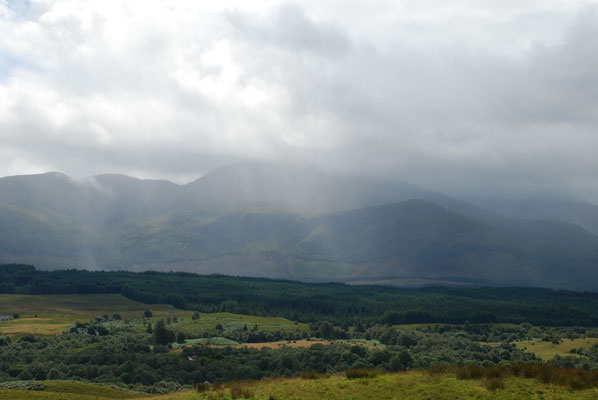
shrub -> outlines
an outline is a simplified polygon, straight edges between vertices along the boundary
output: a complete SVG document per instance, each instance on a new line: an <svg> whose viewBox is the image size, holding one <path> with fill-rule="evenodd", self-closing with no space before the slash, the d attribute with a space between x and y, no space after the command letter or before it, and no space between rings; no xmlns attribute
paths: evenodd
<svg viewBox="0 0 598 400"><path fill-rule="evenodd" d="M195 387L196 391L200 393L211 389L212 388L212 384L210 382L204 381L206 382L196 384Z"/></svg>
<svg viewBox="0 0 598 400"><path fill-rule="evenodd" d="M254 395L252 391L248 387L254 382L246 381L234 381L227 385L230 390L230 394L232 399L252 399Z"/></svg>
<svg viewBox="0 0 598 400"><path fill-rule="evenodd" d="M456 379L481 379L484 375L484 368L476 365L467 365L469 366L464 366L456 368Z"/></svg>
<svg viewBox="0 0 598 400"><path fill-rule="evenodd" d="M552 384L569 387L576 390L595 387L598 387L598 371L576 369L572 368L564 368L552 365L525 363L514 363L504 366L481 367L477 366L469 366L459 367L455 370L457 379L482 379L485 386L492 390L491 387L500 388L500 384L494 381L500 381L507 376L515 376L525 378L533 378L545 384Z"/></svg>
<svg viewBox="0 0 598 400"><path fill-rule="evenodd" d="M445 365L435 365L430 367L427 371L429 375L433 375L434 376L448 373L450 371L450 367L449 367ZM461 379L463 378L459 378L457 379Z"/></svg>
<svg viewBox="0 0 598 400"><path fill-rule="evenodd" d="M304 371L306 372L302 372L300 376L301 376L302 379L317 379L321 376L319 374L314 371Z"/></svg>

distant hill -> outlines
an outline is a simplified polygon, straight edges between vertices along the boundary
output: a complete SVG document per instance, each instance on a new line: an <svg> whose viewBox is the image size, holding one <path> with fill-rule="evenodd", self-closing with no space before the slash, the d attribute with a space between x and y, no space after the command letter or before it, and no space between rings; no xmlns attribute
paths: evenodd
<svg viewBox="0 0 598 400"><path fill-rule="evenodd" d="M78 182L60 173L0 178L0 262L25 262L48 268L66 267L141 270L170 270L325 281L394 281L401 279L462 284L528 285L597 290L598 286L598 237L577 225L553 220L519 219L505 216L442 194L402 183L355 176L338 176L300 165L259 163L241 163L216 170L187 185L178 185L164 181L142 180L119 175L101 175Z"/></svg>
<svg viewBox="0 0 598 400"><path fill-rule="evenodd" d="M472 201L480 206L510 217L528 219L547 219L563 221L579 225L586 229L590 232L598 235L598 206L589 202L552 194L542 193L516 198L473 198Z"/></svg>

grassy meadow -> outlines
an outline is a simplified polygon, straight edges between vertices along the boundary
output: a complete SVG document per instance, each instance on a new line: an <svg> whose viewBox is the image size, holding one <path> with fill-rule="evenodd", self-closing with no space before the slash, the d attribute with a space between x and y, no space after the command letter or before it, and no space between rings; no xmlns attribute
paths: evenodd
<svg viewBox="0 0 598 400"><path fill-rule="evenodd" d="M148 305L130 300L116 294L64 295L15 295L1 294L0 299L0 314L19 314L20 318L5 322L0 322L0 335L15 336L22 336L30 334L42 336L47 335L56 335L63 332L77 321L84 322L103 314L119 314L124 318L140 318L145 310L150 309L157 317L175 314L191 316L191 312L178 310L169 305Z"/></svg>
<svg viewBox="0 0 598 400"><path fill-rule="evenodd" d="M33 400L37 399L52 400L119 400L129 399L146 398L149 396L115 388L99 385L68 381L45 381L40 383L47 387L43 390L24 390L2 389L0 386L0 400Z"/></svg>
<svg viewBox="0 0 598 400"><path fill-rule="evenodd" d="M170 326L191 336L196 335L206 330L215 328L219 323L226 330L243 329L245 325L250 329L257 324L259 330L269 332L281 330L290 331L300 330L305 331L309 329L308 324L302 323L296 323L285 318L252 316L222 312L220 313L200 313L200 320L193 320L190 318L179 319L178 323L174 323ZM176 314L180 316L184 313L177 310Z"/></svg>
<svg viewBox="0 0 598 400"><path fill-rule="evenodd" d="M598 398L598 388L574 390L566 386L542 383L535 379L526 379L518 377L508 377L503 380L503 387L496 388L482 379L457 379L454 373L430 373L423 370L390 374L382 374L367 378L349 379L344 375L319 376L314 379L290 378L265 379L255 382L234 382L217 385L202 392L190 390L164 395L144 395L96 385L72 382L43 382L49 387L42 391L8 390L0 390L0 400L11 399L86 400L129 399L144 398L158 400L197 400L240 399L271 400L275 399L312 400L328 399L332 400L349 399L359 400L376 399L403 399L408 400L449 399L495 399L500 400L517 399L574 400L589 400Z"/></svg>
<svg viewBox="0 0 598 400"><path fill-rule="evenodd" d="M160 304L148 305L130 300L120 295L114 294L66 295L12 295L2 294L0 298L0 314L19 314L20 318L6 322L0 322L0 335L16 337L32 334L40 336L57 335L63 332L77 321L84 322L103 314L120 314L123 319L137 319L139 323L139 329L144 329L140 322L145 310L151 310L154 318L167 318L176 315L178 320L169 326L192 336L196 335L208 329L214 329L219 323L226 330L242 328L246 325L250 328L257 325L259 330L267 331L287 330L285 331L308 330L308 325L303 323L296 323L283 318L252 316L229 313L200 313L200 320L192 320L192 312L177 309L170 305Z"/></svg>
<svg viewBox="0 0 598 400"><path fill-rule="evenodd" d="M559 344L552 344L554 343L538 340L530 340L515 342L517 347L525 351L533 353L538 357L546 361L551 360L554 356L558 355L562 357L568 356L579 357L583 356L569 352L573 349L588 348L594 345L598 344L598 338L577 338L575 339L562 339Z"/></svg>

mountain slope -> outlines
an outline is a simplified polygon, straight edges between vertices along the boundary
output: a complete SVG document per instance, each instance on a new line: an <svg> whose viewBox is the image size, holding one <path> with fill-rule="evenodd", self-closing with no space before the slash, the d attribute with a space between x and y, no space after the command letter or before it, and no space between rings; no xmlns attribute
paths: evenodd
<svg viewBox="0 0 598 400"><path fill-rule="evenodd" d="M471 199L473 202L483 207L513 218L557 220L579 225L586 229L593 234L598 234L598 206L594 204L581 200L548 194L540 194L523 198L494 198L490 199L476 198Z"/></svg>
<svg viewBox="0 0 598 400"><path fill-rule="evenodd" d="M335 176L307 167L285 164L245 163L219 169L187 185L177 185L164 181L141 180L120 175L101 175L82 181L76 181L58 173L0 179L0 262L32 262L41 267L61 267L180 270L312 280L363 280L411 277L426 279L453 279L500 284L518 284L590 289L598 289L598 238L577 225L555 221L508 218L445 195L406 184L353 176Z"/></svg>
<svg viewBox="0 0 598 400"><path fill-rule="evenodd" d="M211 172L184 187L186 197L192 199L195 205L203 209L226 211L245 209L272 212L283 212L307 215L315 215L413 199L422 199L438 203L456 201L447 196L412 185L400 182L380 180L361 176L327 174L314 168L300 165L281 163L263 163L247 162L224 167Z"/></svg>

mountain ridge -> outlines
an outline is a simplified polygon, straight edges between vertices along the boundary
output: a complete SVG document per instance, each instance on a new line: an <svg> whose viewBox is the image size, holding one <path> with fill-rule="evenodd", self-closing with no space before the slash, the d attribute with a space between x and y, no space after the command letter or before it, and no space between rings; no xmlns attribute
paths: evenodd
<svg viewBox="0 0 598 400"><path fill-rule="evenodd" d="M419 277L435 280L450 276L456 279L491 282L502 285L514 281L540 286L598 290L595 278L598 264L598 237L579 226L564 222L509 218L440 193L405 184L353 176L337 176L293 164L235 164L218 170L185 185L178 185L164 180L144 180L116 174L103 174L81 181L75 181L63 174L49 173L26 178L18 177L0 178L0 261L5 262L29 262L47 268L73 267L141 270L161 269L307 280L351 281Z"/></svg>

